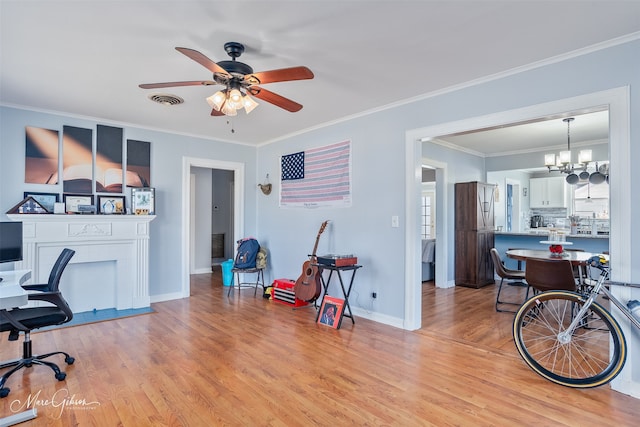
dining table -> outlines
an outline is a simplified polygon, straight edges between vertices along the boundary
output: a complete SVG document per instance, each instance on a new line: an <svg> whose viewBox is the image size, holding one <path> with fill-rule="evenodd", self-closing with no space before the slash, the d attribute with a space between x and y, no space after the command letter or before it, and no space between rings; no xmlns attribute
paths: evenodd
<svg viewBox="0 0 640 427"><path fill-rule="evenodd" d="M529 258L543 259L548 260L569 260L574 266L583 265L593 256L601 255L603 254L594 253L583 251L568 251L566 250L560 254L555 254L547 249L510 249L505 252L507 257L520 261L525 261Z"/></svg>
<svg viewBox="0 0 640 427"><path fill-rule="evenodd" d="M508 258L526 262L528 259L532 258L548 260L567 260L571 262L572 266L577 267L580 275L579 279L582 284L587 276L586 268L588 260L594 256L602 256L608 260L609 254L594 253L583 251L577 251L565 250L560 254L556 254L547 249L508 249L505 253Z"/></svg>

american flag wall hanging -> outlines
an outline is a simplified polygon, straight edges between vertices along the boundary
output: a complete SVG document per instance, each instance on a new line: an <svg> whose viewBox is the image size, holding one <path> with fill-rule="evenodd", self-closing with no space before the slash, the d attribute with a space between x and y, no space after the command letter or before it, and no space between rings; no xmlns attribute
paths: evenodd
<svg viewBox="0 0 640 427"><path fill-rule="evenodd" d="M280 207L304 207L308 208L323 207L344 207L351 206L351 145L349 140L342 142L281 156Z"/></svg>

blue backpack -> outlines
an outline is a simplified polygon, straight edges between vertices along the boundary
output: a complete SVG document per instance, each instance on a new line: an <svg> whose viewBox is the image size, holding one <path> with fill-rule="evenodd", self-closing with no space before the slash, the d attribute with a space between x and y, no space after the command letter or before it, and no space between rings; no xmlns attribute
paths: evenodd
<svg viewBox="0 0 640 427"><path fill-rule="evenodd" d="M256 268L256 258L258 253L260 249L260 246L257 240L253 238L245 238L238 241L237 244L238 244L236 256L234 264L234 268L246 269L249 268Z"/></svg>

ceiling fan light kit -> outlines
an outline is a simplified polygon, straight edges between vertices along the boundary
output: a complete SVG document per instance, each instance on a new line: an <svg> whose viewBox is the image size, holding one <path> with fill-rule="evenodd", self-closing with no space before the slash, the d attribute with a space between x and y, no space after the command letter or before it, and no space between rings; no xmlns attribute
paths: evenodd
<svg viewBox="0 0 640 427"><path fill-rule="evenodd" d="M253 98L237 89L233 89L230 91L226 89L222 91L218 91L212 95L206 98L207 103L215 110L229 116L233 116L237 115L237 111L244 108L246 113L248 114L259 105Z"/></svg>
<svg viewBox="0 0 640 427"><path fill-rule="evenodd" d="M237 116L237 111L244 108L247 115L260 104L252 98L255 97L291 112L296 112L302 109L302 105L257 85L262 84L298 80L313 79L313 72L306 67L302 66L266 71L254 73L253 68L248 65L236 60L244 51L244 45L237 42L229 42L224 45L225 52L233 59L216 63L201 53L192 49L180 47L176 47L177 50L203 66L213 73L213 80L172 82L144 84L138 86L144 89L149 89L180 86L219 85L226 86L205 99L212 109L211 116Z"/></svg>
<svg viewBox="0 0 640 427"><path fill-rule="evenodd" d="M225 103L220 111L224 114L228 116L236 116L237 114L237 110L233 104L229 102L225 102Z"/></svg>
<svg viewBox="0 0 640 427"><path fill-rule="evenodd" d="M226 99L226 94L221 91L217 91L217 92L210 96L206 98L206 100L210 106L212 108L214 108L219 111Z"/></svg>
<svg viewBox="0 0 640 427"><path fill-rule="evenodd" d="M548 169L549 173L554 172L567 173L566 182L571 185L575 185L582 181L588 180L593 184L601 183L605 181L608 182L608 166L606 170L606 175L601 173L596 162L595 168L595 172L590 174L587 170L592 160L592 149L585 149L580 151L578 157L578 164L574 165L572 161L572 155L570 145L570 123L575 119L571 117L563 119L563 122L567 123L567 150L563 150L557 156L553 153L545 154L544 159L545 165ZM575 171L581 171L578 175Z"/></svg>
<svg viewBox="0 0 640 427"><path fill-rule="evenodd" d="M242 103L247 114L249 113L259 105L256 101L247 94L242 98Z"/></svg>

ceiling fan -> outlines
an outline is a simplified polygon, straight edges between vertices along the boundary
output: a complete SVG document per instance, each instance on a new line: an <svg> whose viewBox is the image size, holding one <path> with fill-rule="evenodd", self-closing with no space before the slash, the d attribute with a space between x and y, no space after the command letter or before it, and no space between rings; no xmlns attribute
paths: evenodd
<svg viewBox="0 0 640 427"><path fill-rule="evenodd" d="M235 60L244 52L244 45L237 42L228 42L223 45L225 50L232 59L216 63L203 54L195 50L182 47L175 47L178 51L202 65L213 73L213 80L203 80L140 84L139 87L145 89L152 89L168 87L210 85L221 85L225 88L208 97L207 101L212 108L211 116L237 115L237 110L244 108L247 114L258 105L250 96L253 96L291 112L298 112L303 106L296 102L258 86L262 84L298 80L311 79L315 76L309 68L302 66L258 72L254 72L251 66Z"/></svg>

